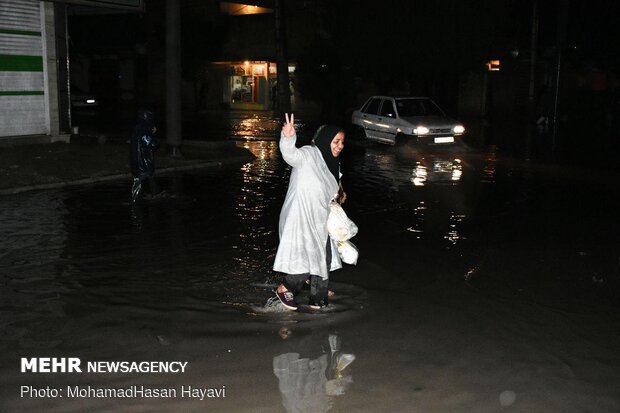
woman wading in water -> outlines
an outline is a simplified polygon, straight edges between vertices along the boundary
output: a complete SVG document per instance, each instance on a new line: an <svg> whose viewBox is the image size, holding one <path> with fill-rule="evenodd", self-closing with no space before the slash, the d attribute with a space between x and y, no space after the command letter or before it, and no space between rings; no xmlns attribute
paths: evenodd
<svg viewBox="0 0 620 413"><path fill-rule="evenodd" d="M334 200L343 203L347 196L341 189L339 156L344 146L345 135L341 128L331 125L323 125L317 131L312 144L296 148L296 133L294 125L294 115L285 114L286 121L281 132L280 149L284 159L292 168L288 189L280 215L279 226L280 241L276 255L273 270L285 273L283 281L276 289L276 294L284 307L290 310L297 310L298 306L295 300L295 295L300 292L305 282L310 279L310 309L318 309L327 306L330 293L328 289L329 272L343 267L335 244L329 237L327 227L330 201Z"/></svg>

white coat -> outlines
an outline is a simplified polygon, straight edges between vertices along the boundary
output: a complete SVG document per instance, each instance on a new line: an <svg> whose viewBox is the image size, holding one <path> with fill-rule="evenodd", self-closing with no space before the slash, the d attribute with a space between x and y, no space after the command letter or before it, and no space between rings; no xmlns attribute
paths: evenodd
<svg viewBox="0 0 620 413"><path fill-rule="evenodd" d="M337 196L339 186L327 166L318 148L308 145L299 148L295 148L296 136L286 137L281 133L280 149L284 159L292 168L288 189L279 219L279 235L280 241L276 255L273 270L289 274L306 274L317 275L327 280L330 272L343 267L334 241L330 242L331 252L331 268L327 269L326 256L327 232L327 221L330 201Z"/></svg>

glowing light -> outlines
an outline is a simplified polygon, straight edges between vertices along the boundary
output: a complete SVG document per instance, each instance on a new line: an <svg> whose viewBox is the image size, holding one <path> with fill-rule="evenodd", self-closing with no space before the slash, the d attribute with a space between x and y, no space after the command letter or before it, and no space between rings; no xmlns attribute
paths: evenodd
<svg viewBox="0 0 620 413"><path fill-rule="evenodd" d="M424 186L427 179L428 173L427 168L423 165L419 163L417 163L416 168L413 170L411 179L410 179L414 186Z"/></svg>
<svg viewBox="0 0 620 413"><path fill-rule="evenodd" d="M418 127L414 129L414 133L418 135L424 135L429 133L430 132L428 128L423 126L418 126Z"/></svg>
<svg viewBox="0 0 620 413"><path fill-rule="evenodd" d="M266 7L262 7L255 4L246 4L234 2L221 1L220 4L220 9L221 13L228 15L249 15L256 14L273 13L273 9Z"/></svg>
<svg viewBox="0 0 620 413"><path fill-rule="evenodd" d="M500 60L498 59L494 59L492 60L491 60L486 63L487 69L489 71L499 71L500 69Z"/></svg>

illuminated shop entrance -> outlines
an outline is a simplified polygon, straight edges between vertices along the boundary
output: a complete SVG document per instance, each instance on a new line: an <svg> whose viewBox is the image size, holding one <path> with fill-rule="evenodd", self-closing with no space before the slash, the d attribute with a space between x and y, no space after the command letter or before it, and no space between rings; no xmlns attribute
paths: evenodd
<svg viewBox="0 0 620 413"><path fill-rule="evenodd" d="M229 86L231 99L229 103L234 104L244 103L265 104L264 96L266 87L266 75L268 71L267 67L269 63L257 62L244 62L244 64L234 66L234 75L230 77L230 84Z"/></svg>
<svg viewBox="0 0 620 413"><path fill-rule="evenodd" d="M277 90L277 75L275 62L257 61L245 61L243 62L228 62L219 64L228 66L227 71L228 75L224 77L224 92L223 101L230 106L231 109L243 109L270 110L274 109L275 105ZM292 80L294 74L295 68L293 64L289 68L289 74Z"/></svg>

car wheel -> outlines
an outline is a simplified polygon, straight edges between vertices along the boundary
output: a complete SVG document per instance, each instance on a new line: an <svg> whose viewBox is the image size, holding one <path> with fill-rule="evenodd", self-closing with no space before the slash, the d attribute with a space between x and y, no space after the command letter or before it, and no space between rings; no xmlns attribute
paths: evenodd
<svg viewBox="0 0 620 413"><path fill-rule="evenodd" d="M399 133L396 134L395 139L395 146L404 146L408 141L409 140L407 135L403 135L405 134L399 132Z"/></svg>
<svg viewBox="0 0 620 413"><path fill-rule="evenodd" d="M417 144L418 140L417 136L404 134L400 132L396 135L395 140L395 146L414 146Z"/></svg>

